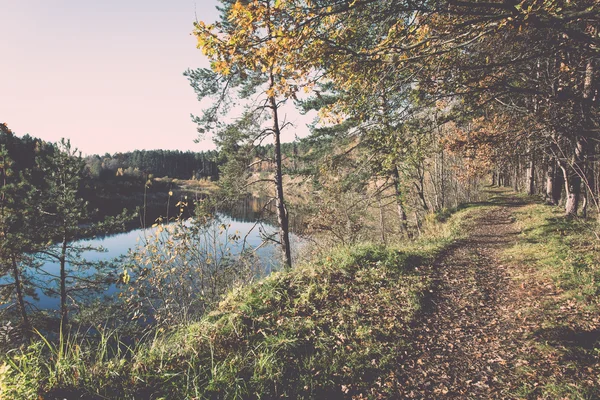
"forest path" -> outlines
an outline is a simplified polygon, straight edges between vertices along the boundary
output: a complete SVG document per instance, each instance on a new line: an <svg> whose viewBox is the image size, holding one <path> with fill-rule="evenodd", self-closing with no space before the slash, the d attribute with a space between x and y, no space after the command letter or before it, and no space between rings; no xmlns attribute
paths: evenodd
<svg viewBox="0 0 600 400"><path fill-rule="evenodd" d="M431 272L433 281L431 293L425 300L421 317L414 322L411 338L414 348L399 361L398 384L399 397L425 399L454 398L458 399L513 398L520 382L511 377L515 365L520 365L524 336L515 312L523 301L528 301L511 278L508 268L500 262L500 251L517 242L519 230L511 211L526 204L523 199L501 195L482 205L486 207L472 214L473 218L468 225L468 237L455 244L438 259Z"/></svg>

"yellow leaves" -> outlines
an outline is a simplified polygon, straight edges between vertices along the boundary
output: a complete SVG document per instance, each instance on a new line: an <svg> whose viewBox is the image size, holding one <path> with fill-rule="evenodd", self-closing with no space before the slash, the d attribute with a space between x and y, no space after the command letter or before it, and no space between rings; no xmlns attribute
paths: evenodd
<svg viewBox="0 0 600 400"><path fill-rule="evenodd" d="M421 24L423 25L419 25L415 32L418 39L422 39L426 37L427 37L430 32L431 29L429 25L425 24Z"/></svg>
<svg viewBox="0 0 600 400"><path fill-rule="evenodd" d="M339 106L335 105L329 105L320 109L318 113L319 120L323 123L330 124L337 124L342 123L345 117Z"/></svg>
<svg viewBox="0 0 600 400"><path fill-rule="evenodd" d="M216 61L211 64L211 68L216 72L225 76L228 76L230 73L230 67L228 63L224 61Z"/></svg>
<svg viewBox="0 0 600 400"><path fill-rule="evenodd" d="M128 272L127 268L124 268L123 273L121 277L121 280L124 284L128 284L130 281L131 277Z"/></svg>
<svg viewBox="0 0 600 400"><path fill-rule="evenodd" d="M238 2L234 3L231 9L231 12L234 14L236 14L243 10L244 7L240 1L236 1Z"/></svg>
<svg viewBox="0 0 600 400"><path fill-rule="evenodd" d="M250 71L276 75L277 79L273 86L264 93L269 97L286 96L293 97L310 72L310 57L317 58L317 54L307 56L306 35L305 31L298 31L287 25L280 22L279 13L287 12L288 0L269 1L270 6L264 1L255 0L246 2L236 1L228 11L227 18L233 23L229 25L218 24L210 25L198 21L194 34L197 36L198 46L211 62L211 69L219 75L228 76L235 70L243 74Z"/></svg>

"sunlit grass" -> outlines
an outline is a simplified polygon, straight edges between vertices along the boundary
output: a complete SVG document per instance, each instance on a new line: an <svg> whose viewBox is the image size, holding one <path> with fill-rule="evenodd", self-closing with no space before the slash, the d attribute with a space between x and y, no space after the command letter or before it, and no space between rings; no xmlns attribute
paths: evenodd
<svg viewBox="0 0 600 400"><path fill-rule="evenodd" d="M561 296L573 298L580 302L596 302L596 297L600 292L600 242L597 237L597 223L593 221L567 219L562 214L562 210L556 207L550 207L539 204L530 204L520 209L515 212L521 233L519 242L505 252L506 261L524 264L535 268L535 274L539 281L550 281L561 292Z"/></svg>

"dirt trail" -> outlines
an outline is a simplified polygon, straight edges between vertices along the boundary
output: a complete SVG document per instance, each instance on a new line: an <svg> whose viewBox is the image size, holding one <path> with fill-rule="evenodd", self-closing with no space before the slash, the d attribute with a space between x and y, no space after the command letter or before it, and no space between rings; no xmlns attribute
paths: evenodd
<svg viewBox="0 0 600 400"><path fill-rule="evenodd" d="M522 333L517 329L513 312L517 291L509 276L507 269L498 259L500 250L514 243L519 232L510 209L521 205L516 199L502 198L499 205L475 218L470 225L469 237L458 243L445 253L434 266L432 273L434 282L430 297L426 299L422 317L415 322L412 333L413 349L400 360L401 369L398 374L399 397L426 399L451 398L461 399L510 398L511 386L515 385L510 378L511 366L519 362L517 355Z"/></svg>

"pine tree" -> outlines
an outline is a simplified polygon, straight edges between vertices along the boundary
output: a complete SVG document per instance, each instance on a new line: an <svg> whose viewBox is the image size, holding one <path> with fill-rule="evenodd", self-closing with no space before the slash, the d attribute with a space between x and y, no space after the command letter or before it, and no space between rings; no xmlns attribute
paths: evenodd
<svg viewBox="0 0 600 400"><path fill-rule="evenodd" d="M107 233L122 227L126 214L116 218L108 218L99 223L93 221L93 213L89 210L88 203L80 197L78 193L85 171L85 162L76 149L72 149L69 141L63 139L56 147L53 155L40 160L40 167L46 177L46 184L41 209L42 214L40 234L46 239L47 247L40 252L45 260L59 263L59 274L55 275L46 271L47 283L44 289L46 293L60 298L60 307L61 325L64 331L70 326L69 314L72 304L91 295L100 293L117 280L118 275L110 263L88 261L82 258L82 253L86 251L103 251L102 248L80 243L76 240L100 233Z"/></svg>

